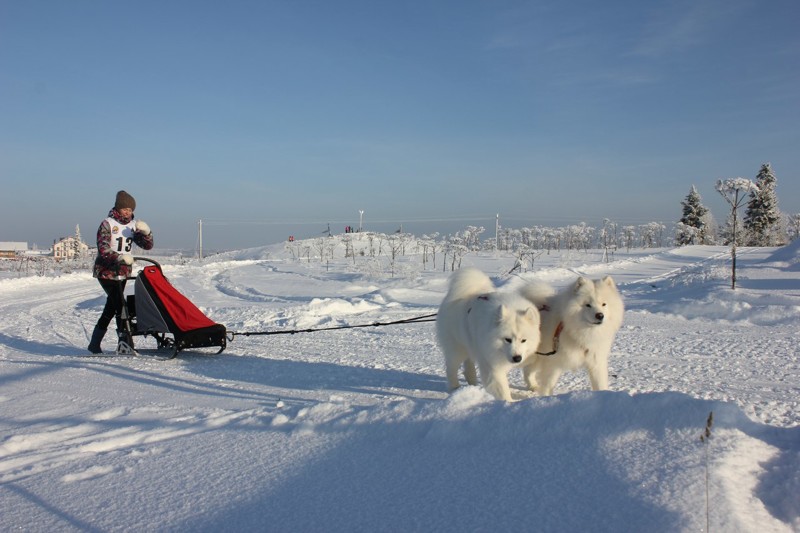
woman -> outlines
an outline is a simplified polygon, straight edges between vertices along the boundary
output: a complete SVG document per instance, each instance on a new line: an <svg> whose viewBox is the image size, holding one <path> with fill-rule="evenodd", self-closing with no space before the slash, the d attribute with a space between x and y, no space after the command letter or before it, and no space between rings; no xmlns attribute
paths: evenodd
<svg viewBox="0 0 800 533"><path fill-rule="evenodd" d="M93 354L102 353L101 344L112 318L116 318L118 332L122 328L120 316L124 300L124 291L127 279L131 273L133 258L131 251L134 244L145 250L150 250L153 246L153 235L148 225L142 221L134 221L135 199L123 189L117 193L114 207L110 211L107 218L101 223L97 233L97 254L93 274L97 278L107 297L103 311L94 329L88 349Z"/></svg>

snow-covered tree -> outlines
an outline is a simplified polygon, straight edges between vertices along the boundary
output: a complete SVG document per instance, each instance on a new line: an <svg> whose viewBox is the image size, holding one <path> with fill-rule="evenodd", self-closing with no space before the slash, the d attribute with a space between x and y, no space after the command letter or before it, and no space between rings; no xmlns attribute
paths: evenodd
<svg viewBox="0 0 800 533"><path fill-rule="evenodd" d="M651 222L644 225L640 225L638 229L642 247L645 248L659 247L663 246L663 233L666 228L663 224L656 222Z"/></svg>
<svg viewBox="0 0 800 533"><path fill-rule="evenodd" d="M636 234L636 230L635 226L628 225L623 227L623 237L627 252L629 252L633 246Z"/></svg>
<svg viewBox="0 0 800 533"><path fill-rule="evenodd" d="M703 236L700 228L686 224L682 222L678 222L675 227L675 244L680 246L701 243L703 242Z"/></svg>
<svg viewBox="0 0 800 533"><path fill-rule="evenodd" d="M787 215L787 235L791 241L800 238L800 213L796 213L791 215Z"/></svg>
<svg viewBox="0 0 800 533"><path fill-rule="evenodd" d="M738 219L737 214L738 210L744 203L746 195L754 191L758 191L758 187L749 179L738 177L739 178L719 179L716 183L716 189L731 207L731 225L733 232L731 242L732 270L731 284L733 289L735 289L736 275L736 259L737 233Z"/></svg>
<svg viewBox="0 0 800 533"><path fill-rule="evenodd" d="M79 224L77 224L75 230L74 240L72 242L74 258L77 259L81 258L82 254L81 252L82 246L82 239Z"/></svg>
<svg viewBox="0 0 800 533"><path fill-rule="evenodd" d="M313 244L315 250L317 251L320 258L320 262L324 262L325 258L325 239L321 237L317 237L319 238L314 239Z"/></svg>
<svg viewBox="0 0 800 533"><path fill-rule="evenodd" d="M481 249L480 238L481 234L485 232L485 228L473 226L469 225L461 234L463 239L463 243L469 250L476 251Z"/></svg>
<svg viewBox="0 0 800 533"><path fill-rule="evenodd" d="M618 225L608 219L604 219L602 228L600 234L601 244L604 251L604 258L606 262L610 262L612 254L616 251L617 241Z"/></svg>
<svg viewBox="0 0 800 533"><path fill-rule="evenodd" d="M705 216L709 210L702 204L702 200L695 186L692 185L691 189L685 200L681 202L683 209L682 216L677 227L676 238L676 244L680 245L699 244L706 244L705 236L706 232Z"/></svg>
<svg viewBox="0 0 800 533"><path fill-rule="evenodd" d="M746 244L752 246L774 246L780 238L777 234L780 215L776 193L776 178L769 163L764 163L761 168L756 178L755 183L757 189L750 192L750 197L743 221L743 226L746 233Z"/></svg>
<svg viewBox="0 0 800 533"><path fill-rule="evenodd" d="M704 234L705 244L709 244L712 245L718 243L718 226L716 221L710 209L703 218L705 223L704 230Z"/></svg>
<svg viewBox="0 0 800 533"><path fill-rule="evenodd" d="M432 259L433 268L436 269L436 253L438 245L437 240L439 236L438 231L431 234L423 234L421 239L419 239L417 245L421 249L422 253L423 271L427 268L429 254Z"/></svg>
<svg viewBox="0 0 800 533"><path fill-rule="evenodd" d="M454 235L449 235L446 240L444 246L443 272L446 271L447 263L447 255L449 254L451 258L451 271L454 271L461 266L461 260L468 251L468 249L464 242L463 234L459 232Z"/></svg>
<svg viewBox="0 0 800 533"><path fill-rule="evenodd" d="M398 256L402 255L405 248L406 240L405 234L397 232L387 237L389 248L389 253L391 276L394 277L396 270L397 260Z"/></svg>
<svg viewBox="0 0 800 533"><path fill-rule="evenodd" d="M725 223L720 225L718 229L720 237L721 243L725 245L730 245L735 242L736 246L744 246L744 233L740 216L734 223L734 213L728 212Z"/></svg>
<svg viewBox="0 0 800 533"><path fill-rule="evenodd" d="M341 239L343 244L345 248L345 252L344 254L345 258L352 258L355 265L355 252L352 238L352 234L346 234Z"/></svg>
<svg viewBox="0 0 800 533"><path fill-rule="evenodd" d="M588 249L593 239L595 228L589 226L584 222L577 225L573 225L563 228L563 234L566 242L565 243L568 250L576 249Z"/></svg>

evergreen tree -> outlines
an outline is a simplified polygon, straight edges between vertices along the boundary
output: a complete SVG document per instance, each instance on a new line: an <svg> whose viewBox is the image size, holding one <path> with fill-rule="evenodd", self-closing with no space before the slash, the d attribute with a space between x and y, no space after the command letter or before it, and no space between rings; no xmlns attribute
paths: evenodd
<svg viewBox="0 0 800 533"><path fill-rule="evenodd" d="M750 246L774 246L778 241L778 224L780 220L780 215L776 193L776 178L769 163L764 163L761 168L756 178L755 182L757 189L750 192L750 197L743 221L743 225L746 235L746 244Z"/></svg>
<svg viewBox="0 0 800 533"><path fill-rule="evenodd" d="M75 234L71 244L73 255L72 254L73 259L77 259L81 257L81 245L82 243L80 230L79 225L76 225Z"/></svg>
<svg viewBox="0 0 800 533"><path fill-rule="evenodd" d="M694 185L692 185L691 189L685 200L681 202L683 209L683 214L678 225L678 231L676 235L676 241L678 245L701 244L706 244L706 216L709 209L702 205L702 200Z"/></svg>

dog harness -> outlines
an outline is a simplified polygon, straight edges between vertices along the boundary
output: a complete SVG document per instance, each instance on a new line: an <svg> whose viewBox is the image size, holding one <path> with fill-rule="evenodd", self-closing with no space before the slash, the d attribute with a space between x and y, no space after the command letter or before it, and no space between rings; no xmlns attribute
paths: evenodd
<svg viewBox="0 0 800 533"><path fill-rule="evenodd" d="M559 322L554 333L553 340L553 351L547 353L535 352L539 355L546 356L550 356L556 354L558 350L560 336L564 328L564 322Z"/></svg>

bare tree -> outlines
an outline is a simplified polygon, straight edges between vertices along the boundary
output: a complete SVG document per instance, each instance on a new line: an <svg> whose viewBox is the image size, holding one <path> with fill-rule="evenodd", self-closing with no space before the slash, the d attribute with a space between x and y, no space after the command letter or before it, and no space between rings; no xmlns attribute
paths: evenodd
<svg viewBox="0 0 800 533"><path fill-rule="evenodd" d="M437 232L430 235L424 234L418 242L418 246L422 248L422 252L423 270L427 269L428 258L429 252L432 259L432 268L436 268L435 264L437 244L436 240L439 234Z"/></svg>
<svg viewBox="0 0 800 533"><path fill-rule="evenodd" d="M737 236L737 225L738 221L737 214L738 210L744 203L749 193L758 192L757 186L750 180L745 178L737 177L738 178L720 179L716 181L716 189L731 207L731 215L733 231L731 242L732 272L731 281L731 288L735 290L736 278L736 258Z"/></svg>
<svg viewBox="0 0 800 533"><path fill-rule="evenodd" d="M318 252L320 259L321 263L325 261L326 241L324 238L321 237L314 239L313 245L315 250Z"/></svg>
<svg viewBox="0 0 800 533"><path fill-rule="evenodd" d="M390 268L392 277L394 277L396 266L397 255L400 255L405 245L405 240L402 234L393 234L387 238L389 247Z"/></svg>
<svg viewBox="0 0 800 533"><path fill-rule="evenodd" d="M353 262L355 265L355 253L351 234L347 234L341 239L345 247L345 258L353 257Z"/></svg>

